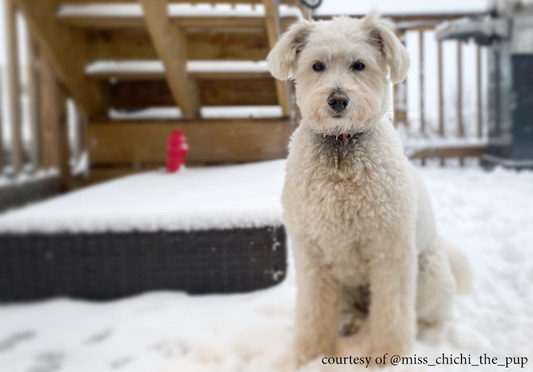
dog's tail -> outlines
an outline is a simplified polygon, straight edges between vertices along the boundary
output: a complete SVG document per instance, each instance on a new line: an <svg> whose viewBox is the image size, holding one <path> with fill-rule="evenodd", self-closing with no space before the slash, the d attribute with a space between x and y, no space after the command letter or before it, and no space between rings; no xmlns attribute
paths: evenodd
<svg viewBox="0 0 533 372"><path fill-rule="evenodd" d="M448 247L448 256L451 269L453 275L455 279L457 288L457 293L462 294L467 294L471 292L472 288L472 271L470 265L468 261L462 252L452 247Z"/></svg>

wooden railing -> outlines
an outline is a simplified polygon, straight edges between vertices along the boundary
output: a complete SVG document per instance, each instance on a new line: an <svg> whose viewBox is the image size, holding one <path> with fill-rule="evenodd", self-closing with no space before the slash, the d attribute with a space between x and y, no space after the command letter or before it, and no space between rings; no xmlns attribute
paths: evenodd
<svg viewBox="0 0 533 372"><path fill-rule="evenodd" d="M409 143L420 143L413 147L411 157L421 159L422 165L426 163L426 158L439 158L441 165L445 164L445 158L459 158L459 165L463 165L466 157L480 157L486 150L486 146L483 140L486 126L486 116L484 112L483 98L483 75L482 50L479 45L475 45L474 61L464 61L464 41L434 41L436 52L436 63L434 67L437 78L432 92L437 98L437 113L432 127L429 126L427 115L428 109L426 97L427 87L426 70L430 67L427 63L428 57L425 35L433 31L439 23L449 20L452 16L438 16L426 16L421 19L403 20L396 19L399 37L405 42L408 34L417 34L415 38L418 52L418 116L416 125L409 119L409 95L406 94L408 81L396 88L396 92L404 90L398 99L394 99L395 125L404 125L407 136L406 144L409 149ZM456 55L454 70L456 76L455 87L455 103L447 109L445 103L445 93L451 84L452 79L444 79L444 69L446 57L444 45L455 45ZM465 96L464 92L465 80L464 68L466 63L472 64L474 71L473 76L469 76L469 82L474 83L475 89L475 99L470 101L470 106L466 112L476 114L465 116ZM466 15L452 15L458 19ZM455 116L455 120L450 120L450 116ZM409 138L417 139L409 142Z"/></svg>
<svg viewBox="0 0 533 372"><path fill-rule="evenodd" d="M466 158L478 158L487 151L485 138L487 130L486 102L484 102L483 88L484 78L487 74L483 67L483 52L481 47L476 46L473 60L465 60L465 44L460 41L438 41L434 38L429 42L428 36L434 32L436 26L443 22L477 14L402 15L390 15L383 16L390 19L397 25L397 34L408 48L413 66L406 82L395 86L393 94L394 123L402 133L408 155L420 161L423 166L429 158L437 158L443 166L449 158L459 159L459 164L463 165ZM465 100L465 82L472 83L476 88L469 94L469 98L474 95L474 99ZM444 71L455 73L455 79L445 79ZM467 63L475 72L466 76L464 72ZM430 107L428 98L434 98L436 110ZM455 59L451 61L446 51L455 53ZM427 71L433 72L433 81L429 82ZM363 15L353 15L358 18ZM325 20L330 17L320 17ZM428 43L433 47L428 49ZM453 96L452 100L446 98Z"/></svg>
<svg viewBox="0 0 533 372"><path fill-rule="evenodd" d="M2 122L0 133L0 172L4 177L15 179L21 176L34 175L55 168L61 176L62 186L66 189L77 183L72 173L72 166L78 162L83 152L85 116L71 115L72 110L67 110L67 95L51 68L50 53L41 52L29 32L19 34L17 25L19 13L15 5L16 0L3 0L5 29L0 31L6 38L5 52L7 64L0 75L6 82L0 85L0 95L7 103L8 115L0 115ZM463 43L454 41L436 42L436 66L428 66L428 55L432 52L425 48L424 38L442 21L459 18L468 14L447 15L392 16L393 21L398 25L398 34L407 43L410 50L417 50L412 59L418 62L419 68L415 75L410 75L407 82L396 87L394 93L394 111L396 125L403 130L407 139L406 143L412 157L421 159L423 164L429 158L438 158L443 165L446 158L457 157L462 163L464 158L479 156L485 152L483 140L486 130L485 103L483 99L483 77L487 72L483 70L482 51L478 46L473 61L467 62L475 65L475 100L465 107ZM456 73L456 89L453 108L447 110L445 96L450 79L444 78L447 45L455 43L457 48ZM415 86L421 92L427 92L428 80L424 73L429 67L434 68L437 75L437 83L430 94L437 97L437 113L433 116L427 114L435 112L429 106L425 94L420 94L415 105L412 92L407 88ZM450 110L457 113L453 122L449 114ZM476 117L468 114L474 112ZM411 44L418 46L413 49Z"/></svg>
<svg viewBox="0 0 533 372"><path fill-rule="evenodd" d="M72 153L70 147L67 123L67 99L55 76L51 71L47 62L42 56L29 32L13 0L3 0L1 5L3 9L3 28L0 32L5 41L4 55L6 64L0 70L0 76L5 83L0 85L0 175L1 185L0 210L59 192L61 188L67 189L67 183L71 176ZM19 21L24 26L19 33Z"/></svg>

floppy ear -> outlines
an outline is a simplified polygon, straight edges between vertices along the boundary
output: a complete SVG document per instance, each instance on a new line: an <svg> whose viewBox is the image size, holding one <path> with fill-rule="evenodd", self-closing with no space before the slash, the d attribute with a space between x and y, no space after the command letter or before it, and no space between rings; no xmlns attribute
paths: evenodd
<svg viewBox="0 0 533 372"><path fill-rule="evenodd" d="M273 76L281 80L286 80L293 77L295 65L298 55L305 46L307 42L307 39L314 26L313 22L305 20L300 20L300 21L292 25L287 32L284 33L270 52L267 58L269 68Z"/></svg>
<svg viewBox="0 0 533 372"><path fill-rule="evenodd" d="M373 11L362 20L364 28L368 31L369 41L381 51L385 58L389 66L390 74L390 80L395 84L402 82L406 79L410 63L409 55L405 47L393 31L394 27L392 23L380 18L378 13Z"/></svg>

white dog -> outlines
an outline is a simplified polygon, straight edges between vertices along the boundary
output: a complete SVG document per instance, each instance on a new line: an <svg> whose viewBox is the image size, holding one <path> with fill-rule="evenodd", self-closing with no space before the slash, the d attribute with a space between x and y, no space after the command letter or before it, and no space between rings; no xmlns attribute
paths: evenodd
<svg viewBox="0 0 533 372"><path fill-rule="evenodd" d="M389 23L373 13L362 19L339 18L320 22L301 21L292 26L281 38L268 57L270 70L277 79L295 79L297 101L302 113L302 121L291 140L283 198L284 222L293 243L298 287L295 350L300 364L321 355L330 355L334 352L342 315L350 314L352 319L344 330L355 330L363 317L368 316L369 333L369 356L381 356L385 353L405 355L412 347L418 325L439 325L449 317L452 299L458 289L467 289L469 282L469 266L461 254L449 248L437 234L429 198L421 180L405 156L399 139L386 113L389 107L390 82L397 83L405 80L409 64L407 51L392 31Z"/></svg>

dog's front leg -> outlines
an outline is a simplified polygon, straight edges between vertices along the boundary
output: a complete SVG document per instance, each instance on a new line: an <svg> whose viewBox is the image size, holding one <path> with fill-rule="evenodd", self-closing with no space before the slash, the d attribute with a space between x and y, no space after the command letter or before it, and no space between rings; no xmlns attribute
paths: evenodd
<svg viewBox="0 0 533 372"><path fill-rule="evenodd" d="M416 331L416 316L415 311L417 258L414 237L407 236L387 240L380 238L373 250L374 256L371 262L370 280L371 284L371 301L369 317L371 337L370 342L370 356L377 357L389 352L389 357L393 355L404 355L412 349Z"/></svg>
<svg viewBox="0 0 533 372"><path fill-rule="evenodd" d="M296 360L299 365L307 362L321 355L332 355L334 349L338 331L339 317L339 283L332 275L330 269L324 266L311 253L310 247L303 244L294 244L298 289L296 311L296 331L295 346Z"/></svg>

